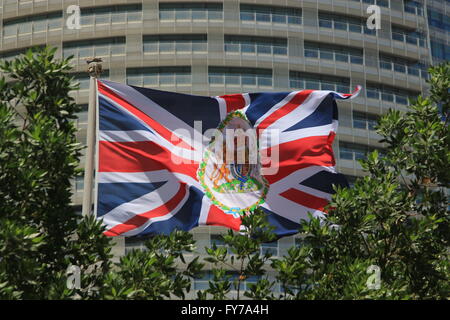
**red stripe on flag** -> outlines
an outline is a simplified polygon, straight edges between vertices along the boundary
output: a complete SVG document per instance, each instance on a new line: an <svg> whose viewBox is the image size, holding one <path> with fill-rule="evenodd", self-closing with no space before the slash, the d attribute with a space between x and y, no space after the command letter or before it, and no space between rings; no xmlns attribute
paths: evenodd
<svg viewBox="0 0 450 320"><path fill-rule="evenodd" d="M335 136L335 132L331 132L328 136L314 136L292 141L278 145L279 149L278 151L273 147L268 150L270 152L278 152L279 156L279 162L266 163L266 161L272 157L270 154L266 159L262 158L261 160L264 168L273 167L278 167L278 172L273 175L266 175L265 177L270 184L274 183L284 178L295 171L311 166L335 166L335 160L332 148L332 144ZM262 152L263 155L267 154L267 149Z"/></svg>
<svg viewBox="0 0 450 320"><path fill-rule="evenodd" d="M279 195L289 200L306 207L324 212L325 212L325 207L329 204L328 200L321 198L315 196L301 191L297 189L291 188L284 192Z"/></svg>
<svg viewBox="0 0 450 320"><path fill-rule="evenodd" d="M121 234L132 230L141 226L145 223L150 219L163 216L169 213L177 207L182 199L185 197L187 191L184 183L180 183L180 187L178 191L173 198L164 204L154 209L141 214L136 215L132 218L121 224L115 226L109 230L103 233L107 236L117 236Z"/></svg>
<svg viewBox="0 0 450 320"><path fill-rule="evenodd" d="M220 209L216 206L212 204L208 213L206 224L208 225L221 226L232 229L238 231L240 230L241 223L241 219L239 218L234 218L232 214L227 214Z"/></svg>
<svg viewBox="0 0 450 320"><path fill-rule="evenodd" d="M109 98L115 102L122 107L130 112L138 118L142 120L160 135L169 142L178 147L183 148L190 150L193 150L193 148L185 142L177 137L173 133L158 122L153 119L145 113L135 106L130 103L113 91L99 81L98 82L98 91L103 95Z"/></svg>
<svg viewBox="0 0 450 320"><path fill-rule="evenodd" d="M99 172L140 172L166 169L170 171L185 174L197 180L196 173L198 169L198 162L182 158L175 155L163 147L151 141L120 142L99 141Z"/></svg>
<svg viewBox="0 0 450 320"><path fill-rule="evenodd" d="M294 110L305 101L308 96L314 91L312 90L303 90L295 95L292 99L283 106L278 109L271 114L258 125L258 132L260 133L276 121Z"/></svg>
<svg viewBox="0 0 450 320"><path fill-rule="evenodd" d="M244 108L245 106L245 100L242 94L232 94L228 95L220 96L220 98L223 98L226 102L227 113L240 109Z"/></svg>

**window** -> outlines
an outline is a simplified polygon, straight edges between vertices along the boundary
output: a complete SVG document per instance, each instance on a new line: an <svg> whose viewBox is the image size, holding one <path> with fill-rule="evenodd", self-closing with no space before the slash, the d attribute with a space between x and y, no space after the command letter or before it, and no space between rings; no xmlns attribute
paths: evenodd
<svg viewBox="0 0 450 320"><path fill-rule="evenodd" d="M25 17L15 18L10 20L4 21L3 26L3 36L6 37L18 36L29 34L38 34L42 32L45 32L62 28L62 12L52 12L54 13L41 14Z"/></svg>
<svg viewBox="0 0 450 320"><path fill-rule="evenodd" d="M426 35L423 34L417 31L395 26L393 24L392 29L392 39L398 41L405 42L409 44L416 45L423 47L426 47Z"/></svg>
<svg viewBox="0 0 450 320"><path fill-rule="evenodd" d="M355 128L367 130L371 130L371 131L375 130L375 125L376 127L377 123L379 117L376 115L374 115L366 113L354 111L353 114L353 127Z"/></svg>
<svg viewBox="0 0 450 320"><path fill-rule="evenodd" d="M204 272L200 278L195 278L194 281L193 289L196 290L205 290L209 288L209 281L213 278L211 272Z"/></svg>
<svg viewBox="0 0 450 320"><path fill-rule="evenodd" d="M106 38L100 39L79 41L67 42L63 44L63 53L64 57L74 56L74 59L81 59L94 56L101 57L101 56L120 55L124 55L126 46L125 41L125 37L115 37L113 38Z"/></svg>
<svg viewBox="0 0 450 320"><path fill-rule="evenodd" d="M340 159L349 160L359 160L366 159L367 154L373 151L375 149L372 147L370 147L366 145L357 144L353 143L341 142L340 140L339 145L339 151Z"/></svg>
<svg viewBox="0 0 450 320"><path fill-rule="evenodd" d="M88 104L85 104L78 106L81 107L81 111L76 114L77 116L77 121L78 125L83 124L87 124L88 120Z"/></svg>
<svg viewBox="0 0 450 320"><path fill-rule="evenodd" d="M423 5L419 1L413 0L404 0L404 11L410 13L421 16L423 16Z"/></svg>
<svg viewBox="0 0 450 320"><path fill-rule="evenodd" d="M23 54L25 54L28 49L31 49L29 48L21 48L23 49L18 49L0 53L0 62L1 60L5 60L9 61L14 59L18 57Z"/></svg>
<svg viewBox="0 0 450 320"><path fill-rule="evenodd" d="M433 38L431 40L431 50L433 58L439 61L450 60L450 45L442 43L440 40L437 40Z"/></svg>
<svg viewBox="0 0 450 320"><path fill-rule="evenodd" d="M194 284L193 286L194 290L205 290L209 288L209 281L214 281L214 274L210 271L205 271L200 278L194 278ZM253 276L253 275L241 280L239 287L240 291L244 291L249 289L249 285L257 283L261 278L261 276ZM231 284L231 290L238 290L234 282L238 283L237 282L239 277L239 273L235 271L227 271L224 276L221 280L227 279Z"/></svg>
<svg viewBox="0 0 450 320"><path fill-rule="evenodd" d="M367 83L366 90L366 97L371 99L375 99L384 101L404 105L409 105L409 99L415 99L419 94L418 92L414 92L385 85L369 83Z"/></svg>
<svg viewBox="0 0 450 320"><path fill-rule="evenodd" d="M143 36L143 47L144 53L173 53L177 52L182 53L203 52L207 52L207 35L200 35L191 34L187 35L159 35Z"/></svg>
<svg viewBox="0 0 450 320"><path fill-rule="evenodd" d="M445 14L434 10L435 9L429 8L427 12L428 14L428 21L429 25L433 27L438 28L444 31L450 31L450 16L449 16Z"/></svg>
<svg viewBox="0 0 450 320"><path fill-rule="evenodd" d="M370 35L376 35L376 30L371 30L367 28L366 21L361 18L356 18L327 13L325 12L319 12L319 27L324 28L328 28L335 29L343 31L348 32L362 33Z"/></svg>
<svg viewBox="0 0 450 320"><path fill-rule="evenodd" d="M226 53L227 52L246 53L276 55L287 55L287 39L279 38L258 37L242 36L229 36L225 35L224 49Z"/></svg>
<svg viewBox="0 0 450 320"><path fill-rule="evenodd" d="M376 5L389 8L390 6L390 0L352 0L356 2L361 2L367 4L376 4Z"/></svg>
<svg viewBox="0 0 450 320"><path fill-rule="evenodd" d="M179 67L158 67L136 68L131 68L127 69L127 84L137 86L157 86L172 85L170 86L179 85L188 85L192 82L191 75L191 68L187 66L183 66Z"/></svg>
<svg viewBox="0 0 450 320"><path fill-rule="evenodd" d="M298 25L302 24L302 13L301 9L297 8L281 7L271 6L257 5L241 4L240 9L240 17L241 21L250 22L270 23L277 24L291 24Z"/></svg>
<svg viewBox="0 0 450 320"><path fill-rule="evenodd" d="M90 81L89 75L85 72L83 73L76 73L72 74L74 77L74 82L79 84L79 90L87 90L89 89ZM101 79L108 79L109 77L109 70L103 70L103 72L101 74Z"/></svg>
<svg viewBox="0 0 450 320"><path fill-rule="evenodd" d="M305 58L306 57L318 58L332 60L340 62L359 64L363 64L363 49L356 49L348 47L334 45L330 46L318 43L310 42L305 42L304 51Z"/></svg>
<svg viewBox="0 0 450 320"><path fill-rule="evenodd" d="M178 3L159 3L159 17L161 21L171 21L176 20L181 21L185 20L187 21L194 20L192 21L201 20L223 20L223 5L220 3L189 3L182 2Z"/></svg>
<svg viewBox="0 0 450 320"><path fill-rule="evenodd" d="M214 234L212 235L211 236L211 246L215 244L218 247L223 247L227 248L228 254L233 254L233 253L229 247L225 242L223 239L223 236L218 234Z"/></svg>
<svg viewBox="0 0 450 320"><path fill-rule="evenodd" d="M94 25L111 24L117 24L129 22L138 22L142 21L142 4L134 4L132 5L117 5L100 7L90 8L81 8L81 25L82 27Z"/></svg>
<svg viewBox="0 0 450 320"><path fill-rule="evenodd" d="M294 71L290 71L290 87L293 89L302 89L323 90L327 90L334 91L342 93L346 93L350 92L350 79L346 78L331 76L318 75Z"/></svg>
<svg viewBox="0 0 450 320"><path fill-rule="evenodd" d="M76 192L82 192L84 188L84 176L77 176L75 179L75 188Z"/></svg>
<svg viewBox="0 0 450 320"><path fill-rule="evenodd" d="M272 70L268 69L245 68L233 67L209 67L209 83L212 85L242 86L249 86L272 87Z"/></svg>
<svg viewBox="0 0 450 320"><path fill-rule="evenodd" d="M271 254L273 256L278 256L278 241L273 241L275 242L265 243L261 244L261 255L265 255L267 253Z"/></svg>
<svg viewBox="0 0 450 320"><path fill-rule="evenodd" d="M417 61L408 60L403 58L398 57L380 53L380 58L379 62L380 64L380 68L391 71L406 73L412 76L421 76L426 79L428 78L427 69L426 65Z"/></svg>

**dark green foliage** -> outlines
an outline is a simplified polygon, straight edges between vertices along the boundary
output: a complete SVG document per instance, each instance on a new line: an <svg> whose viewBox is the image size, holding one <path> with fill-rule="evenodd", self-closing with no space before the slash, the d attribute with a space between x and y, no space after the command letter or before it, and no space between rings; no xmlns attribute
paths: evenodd
<svg viewBox="0 0 450 320"><path fill-rule="evenodd" d="M268 252L261 256L260 249L262 243L276 240L272 231L273 227L268 224L265 213L259 209L251 214L242 217L242 225L244 229L241 233L237 233L230 230L222 237L226 246L219 247L213 243L212 248L205 248L208 256L205 260L213 265L212 272L213 278L209 283L209 289L198 293L199 298L204 299L210 296L214 299L223 299L230 298L230 290L236 290L236 299L241 299L241 283L248 278L252 276L262 277L254 284L250 284L250 288L243 294L248 298L261 299L265 299L271 296L271 289L273 285L266 276L265 266L272 255ZM231 269L237 276L231 277L225 272ZM230 248L230 253L226 248Z"/></svg>
<svg viewBox="0 0 450 320"><path fill-rule="evenodd" d="M191 278L196 276L200 272L203 265L198 262L198 256L188 262L185 256L191 254L195 248L192 234L180 231L175 231L169 236L157 236L145 242L146 250L133 250L125 256L121 258L114 271L109 274L109 277L101 291L104 298L111 299L144 299L185 298L185 294L190 291L191 283Z"/></svg>
<svg viewBox="0 0 450 320"><path fill-rule="evenodd" d="M79 173L78 164L80 148L75 139L76 130L73 123L78 107L69 95L70 91L76 89L72 83L72 79L67 73L70 69L68 60L54 61L55 49L44 48L34 52L30 50L24 55L11 62L3 62L0 66L0 70L7 80L0 78L0 197L2 204L0 211L0 283L4 284L0 292L0 297L32 299L43 298L57 299L75 297L84 297L91 294L88 290L68 291L66 284L66 270L71 264L80 266L83 275L88 268L99 268L103 271L83 277L82 284L85 289L99 284L104 271L108 269L110 244L108 239L102 236L99 223L92 219L77 223L77 217L71 204L71 179Z"/></svg>
<svg viewBox="0 0 450 320"><path fill-rule="evenodd" d="M419 98L407 113L391 110L380 121L377 129L387 147L385 156L381 158L376 150L360 163L368 175L357 181L352 189L338 189L331 204L332 209L325 221L314 219L303 221L301 230L307 241L303 250L291 249L288 255L272 265L279 271L279 279L284 287L297 287L303 283L306 290L293 291L285 290L285 298L314 299L446 299L450 291L449 282L449 239L450 235L447 190L449 186L450 135L448 131L450 63L430 69L432 95L428 98ZM379 266L381 273L380 289L370 289L366 283L370 275L366 272L371 265Z"/></svg>

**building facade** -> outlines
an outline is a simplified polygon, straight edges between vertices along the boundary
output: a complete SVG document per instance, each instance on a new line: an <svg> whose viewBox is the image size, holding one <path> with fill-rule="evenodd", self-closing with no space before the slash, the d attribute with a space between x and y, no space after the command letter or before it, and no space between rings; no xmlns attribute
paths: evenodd
<svg viewBox="0 0 450 320"><path fill-rule="evenodd" d="M60 57L73 55L74 75L80 83L80 90L73 93L77 103L85 107L78 117L79 141L86 142L87 105L89 81L84 58L94 55L103 59L104 79L141 86L193 94L214 96L228 93L309 89L335 90L341 92L351 92L356 85L363 85L363 90L359 97L350 101L339 102L340 126L334 147L338 171L347 175L351 182L363 173L357 160L363 158L368 151L383 148L373 128L378 117L390 108L407 110L410 99L427 90L427 66L450 59L449 29L450 25L450 0L177 0L0 0L0 59L11 59L33 46L47 45L56 46ZM214 227L200 227L193 230L200 252L212 242L220 243L218 235L225 230ZM261 248L282 256L290 246L300 243L295 237L287 237ZM367 7L374 4L381 8L381 29L372 30L367 27ZM66 24L72 14L66 10L71 5L78 5L81 11L80 29L70 27ZM81 177L74 182L74 205L80 206L84 182ZM128 240L126 248L140 247L141 243ZM195 285L200 288L208 282L206 278Z"/></svg>

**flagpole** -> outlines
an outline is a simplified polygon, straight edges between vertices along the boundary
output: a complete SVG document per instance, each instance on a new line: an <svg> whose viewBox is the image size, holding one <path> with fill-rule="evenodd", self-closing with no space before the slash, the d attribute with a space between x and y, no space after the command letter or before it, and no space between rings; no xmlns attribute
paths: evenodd
<svg viewBox="0 0 450 320"><path fill-rule="evenodd" d="M85 60L88 64L88 72L90 76L90 85L88 111L87 140L87 145L85 165L84 176L84 188L82 210L82 215L87 216L93 214L92 205L93 179L94 175L95 149L95 143L96 137L95 133L96 129L97 96L97 79L100 75L102 70L102 64L101 66L102 59L93 57Z"/></svg>

